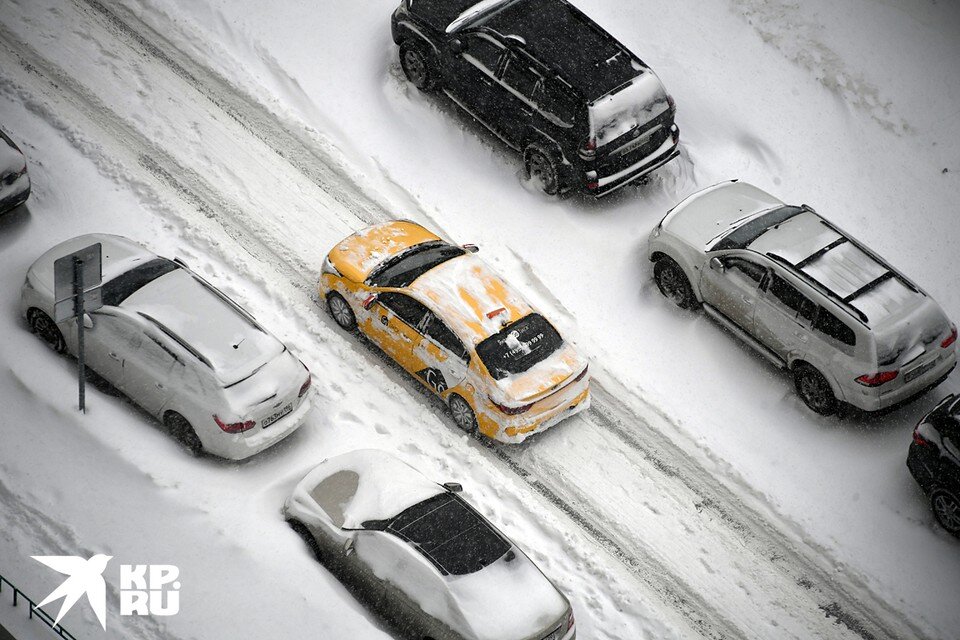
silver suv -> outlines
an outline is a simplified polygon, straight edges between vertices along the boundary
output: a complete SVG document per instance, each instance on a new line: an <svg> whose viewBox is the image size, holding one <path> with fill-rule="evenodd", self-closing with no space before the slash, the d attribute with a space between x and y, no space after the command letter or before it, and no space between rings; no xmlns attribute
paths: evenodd
<svg viewBox="0 0 960 640"><path fill-rule="evenodd" d="M77 354L77 321L54 322L54 260L97 242L102 245L102 308L84 316L86 361L89 368L158 419L195 455L202 450L227 458L244 459L269 447L299 428L310 408L311 375L304 365L278 340L264 330L246 311L183 264L159 257L133 241L113 235L92 234L65 241L46 252L29 268L21 293L20 309L32 331L58 352Z"/></svg>
<svg viewBox="0 0 960 640"><path fill-rule="evenodd" d="M791 206L751 185L733 181L722 183L689 196L670 211L649 236L648 257L654 264L654 277L661 292L683 308L703 307L706 313L773 362L793 373L798 394L811 409L826 416L836 411L841 401L870 412L908 400L941 383L956 365L956 330L937 303L915 284L867 248L805 205Z"/></svg>

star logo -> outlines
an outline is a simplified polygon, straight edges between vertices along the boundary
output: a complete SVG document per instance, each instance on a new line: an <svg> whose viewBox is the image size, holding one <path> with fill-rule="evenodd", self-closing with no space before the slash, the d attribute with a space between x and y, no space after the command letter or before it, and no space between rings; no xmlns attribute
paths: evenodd
<svg viewBox="0 0 960 640"><path fill-rule="evenodd" d="M105 631L106 629L106 586L102 575L112 556L97 554L88 559L74 556L31 556L36 560L60 573L68 576L64 582L38 604L37 608L61 598L63 599L60 610L54 622L54 627L78 600L85 594L90 605Z"/></svg>

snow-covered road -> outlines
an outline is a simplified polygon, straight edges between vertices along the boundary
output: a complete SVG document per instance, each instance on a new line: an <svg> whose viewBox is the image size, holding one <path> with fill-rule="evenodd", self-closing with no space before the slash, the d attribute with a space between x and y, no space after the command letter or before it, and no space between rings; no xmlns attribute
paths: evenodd
<svg viewBox="0 0 960 640"><path fill-rule="evenodd" d="M846 570L831 552L768 506L763 494L685 435L668 407L656 407L612 375L600 375L594 409L519 447L489 446L461 437L439 407L379 355L336 329L319 308L313 288L325 250L352 230L388 216L413 217L435 227L445 216L352 161L351 150L311 127L270 111L270 98L250 94L177 47L129 12L91 0L39 2L18 6L0 21L0 64L5 107L29 133L51 125L101 174L92 185L120 184L122 195L99 195L92 201L107 211L58 226L53 205L65 202L43 192L63 190L55 161L41 154L67 152L38 142L31 157L41 186L30 208L42 212L23 232L32 242L4 247L4 299L12 300L26 265L43 247L93 226L142 238L158 250L177 253L248 306L300 352L317 375L321 402L304 434L249 465L189 461L133 411L103 397L91 416L79 418L53 408L70 389L70 367L32 343L0 345L4 363L37 360L37 370L21 374L9 366L0 389L24 419L38 406L35 418L53 430L61 420L82 427L44 454L62 464L78 451L98 463L82 475L101 487L135 486L98 505L92 520L138 512L134 502L162 497L150 514L119 528L99 526L70 508L58 519L24 506L33 493L47 509L78 498L80 487L34 486L36 479L55 477L53 464L40 473L29 472L38 453L20 431L3 433L17 455L3 456L5 519L20 526L0 553L0 561L26 567L26 552L72 553L105 545L135 553L174 555L211 594L218 590L224 558L240 556L225 579L278 586L269 597L271 614L296 624L329 624L327 637L368 637L355 603L341 620L336 605L347 598L327 575L320 579L275 512L283 495L311 462L354 445L374 443L401 451L412 462L467 480L469 497L523 546L573 599L584 637L610 637L876 638L943 636L951 621L925 613L919 624L871 591L863 566ZM199 603L153 637L220 637L255 637L259 613L235 604L214 609L235 628L216 626L199 614ZM492 256L505 270L520 273L529 297L573 325L574 319L527 258L500 251ZM173 549L157 541L140 550L140 528L168 534L187 529ZM318 611L303 611L315 589L331 599ZM148 631L116 618L113 629L144 636ZM30 539L30 530L57 530L67 534ZM73 192L66 198L81 213L84 199ZM51 368L58 374L48 389L41 383ZM183 550L202 548L209 554L203 558ZM682 183L690 161L676 169ZM10 333L27 342L20 327Z"/></svg>

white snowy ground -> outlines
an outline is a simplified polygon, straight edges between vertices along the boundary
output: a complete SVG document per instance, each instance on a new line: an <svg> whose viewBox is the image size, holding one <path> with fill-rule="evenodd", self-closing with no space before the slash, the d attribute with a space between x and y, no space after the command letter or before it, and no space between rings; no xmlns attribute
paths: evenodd
<svg viewBox="0 0 960 640"><path fill-rule="evenodd" d="M470 498L523 545L573 599L584 638L690 637L688 625L562 516L452 431L412 383L330 328L318 314L305 278L331 244L356 224L313 182L277 169L269 154L250 142L242 171L218 161L236 140L228 118L221 126L161 91L156 79L72 18L73 5L33 0L11 4L1 22L95 90L76 104L40 97L28 76L1 82L0 119L26 147L36 191L28 206L0 223L0 371L0 512L0 566L39 598L57 583L26 556L32 553L113 553L119 562L172 562L184 569L183 613L162 625L110 617L111 637L299 637L306 627L331 638L378 637L372 621L286 532L276 510L284 494L314 461L345 449L372 445L398 451L438 480L464 479ZM960 166L958 9L943 3L807 2L676 3L627 9L608 0L578 3L655 68L677 100L685 154L649 184L601 202L549 201L519 185L519 163L438 98L421 96L403 82L389 38L390 2L286 3L282 10L255 2L141 2L134 8L157 29L347 158L398 216L410 208L459 240L480 242L486 257L543 305L565 333L593 355L592 371L642 415L657 411L669 417L661 436L673 439L749 500L763 504L842 575L863 582L933 637L952 637L960 621L954 602L960 586L958 543L937 530L903 463L912 423L937 398L960 387L955 376L927 398L881 419L818 420L800 405L785 379L705 319L667 306L651 285L642 247L648 230L679 197L723 178L743 177L791 201L809 202L905 270L959 319L953 204ZM318 406L301 433L280 448L241 466L188 459L148 420L116 399L93 393L88 417L71 413L72 367L29 339L14 312L23 270L36 255L58 240L95 229L139 237L166 254L178 254L244 302L317 372ZM244 225L282 231L290 246L260 246L192 210L134 151L101 141L102 133L143 137L181 165L228 189L224 209L242 201ZM125 125L75 107L98 98L124 117ZM78 606L66 623L99 635L91 616ZM779 637L774 629L740 628L753 637ZM523 455L536 457L536 440Z"/></svg>

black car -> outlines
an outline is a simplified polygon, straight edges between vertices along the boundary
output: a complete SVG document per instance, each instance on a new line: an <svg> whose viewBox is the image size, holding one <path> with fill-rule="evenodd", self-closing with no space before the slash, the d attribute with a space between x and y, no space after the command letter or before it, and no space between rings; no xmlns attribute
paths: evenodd
<svg viewBox="0 0 960 640"><path fill-rule="evenodd" d="M923 418L915 429L907 460L907 466L922 489L930 496L932 509L938 522L951 534L960 537L960 396L952 394L942 400L933 411Z"/></svg>
<svg viewBox="0 0 960 640"><path fill-rule="evenodd" d="M675 123L676 106L654 71L573 5L561 0L404 0L392 16L392 38L399 46L401 65L408 79L421 90L442 89L462 108L522 155L526 170L549 195L577 188L600 197L654 170L678 155L679 130Z"/></svg>

